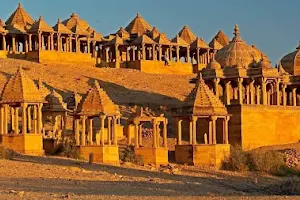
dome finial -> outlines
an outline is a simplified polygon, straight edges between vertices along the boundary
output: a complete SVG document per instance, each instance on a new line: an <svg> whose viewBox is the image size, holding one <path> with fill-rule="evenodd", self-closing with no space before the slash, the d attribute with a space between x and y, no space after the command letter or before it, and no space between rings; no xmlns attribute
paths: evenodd
<svg viewBox="0 0 300 200"><path fill-rule="evenodd" d="M18 8L21 8L22 6L20 2L18 4Z"/></svg>
<svg viewBox="0 0 300 200"><path fill-rule="evenodd" d="M138 11L136 17L140 17L140 13Z"/></svg>
<svg viewBox="0 0 300 200"><path fill-rule="evenodd" d="M236 24L234 30L234 35L237 36L235 37L240 36L240 30L238 24Z"/></svg>
<svg viewBox="0 0 300 200"><path fill-rule="evenodd" d="M60 18L58 18L57 23L58 25L61 21L60 20Z"/></svg>

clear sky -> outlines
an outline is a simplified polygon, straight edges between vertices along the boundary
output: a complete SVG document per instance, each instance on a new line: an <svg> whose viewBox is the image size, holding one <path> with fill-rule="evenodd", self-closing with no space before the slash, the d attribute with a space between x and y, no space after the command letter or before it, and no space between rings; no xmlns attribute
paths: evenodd
<svg viewBox="0 0 300 200"><path fill-rule="evenodd" d="M273 64L279 61L281 57L289 52L294 51L297 46L300 39L300 0L211 0L103 0L0 0L0 18L6 20L16 8L19 1L34 19L38 19L41 14L50 26L55 24L58 17L62 20L66 19L74 12L89 23L93 28L104 35L115 32L122 26L125 27L135 16L138 11L152 26L156 26L161 32L165 32L169 38L173 38L184 25L188 25L197 36L204 38L208 43L220 28L231 38L233 30L234 24L239 24L242 38L249 44L254 44L261 50L268 55Z"/></svg>

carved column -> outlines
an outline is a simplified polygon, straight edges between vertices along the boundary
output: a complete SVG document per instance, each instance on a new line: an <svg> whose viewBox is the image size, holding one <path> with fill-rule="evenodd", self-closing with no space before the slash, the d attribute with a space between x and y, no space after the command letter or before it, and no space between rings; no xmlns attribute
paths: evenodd
<svg viewBox="0 0 300 200"><path fill-rule="evenodd" d="M80 45L79 36L77 35L75 35L75 43L76 49L76 53L80 53Z"/></svg>
<svg viewBox="0 0 300 200"><path fill-rule="evenodd" d="M261 82L262 94L262 103L263 105L267 105L267 96L266 83L266 79L265 78L261 78Z"/></svg>
<svg viewBox="0 0 300 200"><path fill-rule="evenodd" d="M159 61L163 60L162 59L162 45L158 45L159 55Z"/></svg>
<svg viewBox="0 0 300 200"><path fill-rule="evenodd" d="M253 105L255 104L255 93L254 84L254 80L251 80L249 85L250 91L250 104Z"/></svg>
<svg viewBox="0 0 300 200"><path fill-rule="evenodd" d="M73 52L72 41L72 36L73 35L69 34L69 52Z"/></svg>
<svg viewBox="0 0 300 200"><path fill-rule="evenodd" d="M13 33L12 38L12 51L15 52L16 52L16 45L15 36Z"/></svg>
<svg viewBox="0 0 300 200"><path fill-rule="evenodd" d="M11 117L10 116L11 124L11 128L14 132L15 125L14 121L15 123L14 111L15 113L14 108L15 107L10 107L10 111Z"/></svg>
<svg viewBox="0 0 300 200"><path fill-rule="evenodd" d="M256 103L258 106L261 102L260 91L260 87L258 84L256 87Z"/></svg>
<svg viewBox="0 0 300 200"><path fill-rule="evenodd" d="M139 133L139 145L142 145L142 124L140 124L138 128L139 132L138 135Z"/></svg>
<svg viewBox="0 0 300 200"><path fill-rule="evenodd" d="M217 117L216 116L212 116L211 118L212 130L212 144L216 144L217 143L216 136L216 125Z"/></svg>
<svg viewBox="0 0 300 200"><path fill-rule="evenodd" d="M35 105L33 105L33 124L34 134L37 134L37 106Z"/></svg>
<svg viewBox="0 0 300 200"><path fill-rule="evenodd" d="M90 54L90 37L87 37L87 53Z"/></svg>
<svg viewBox="0 0 300 200"><path fill-rule="evenodd" d="M109 47L105 47L105 57L107 64L109 61L109 53L108 50L109 52Z"/></svg>
<svg viewBox="0 0 300 200"><path fill-rule="evenodd" d="M2 106L0 109L0 134L3 135L4 133L4 109Z"/></svg>
<svg viewBox="0 0 300 200"><path fill-rule="evenodd" d="M105 132L104 128L105 130L104 124L105 126L105 120L106 116L104 115L100 115L100 128L101 126L100 132L101 136L100 134L101 141L101 145L104 146L105 143L104 138L104 130Z"/></svg>
<svg viewBox="0 0 300 200"><path fill-rule="evenodd" d="M157 124L156 119L152 119L153 131L153 147L156 148L157 146Z"/></svg>
<svg viewBox="0 0 300 200"><path fill-rule="evenodd" d="M192 144L195 145L197 144L197 134L196 136L197 132L197 122L198 118L193 116L192 119L193 130L193 134L192 139L193 137L192 142Z"/></svg>
<svg viewBox="0 0 300 200"><path fill-rule="evenodd" d="M19 107L16 107L15 110L15 126L14 130L15 134L19 134Z"/></svg>
<svg viewBox="0 0 300 200"><path fill-rule="evenodd" d="M186 62L189 63L190 63L190 47L188 45L187 50L187 57Z"/></svg>
<svg viewBox="0 0 300 200"><path fill-rule="evenodd" d="M220 79L219 78L216 78L213 80L214 84L214 88L215 94L219 99L219 85Z"/></svg>
<svg viewBox="0 0 300 200"><path fill-rule="evenodd" d="M211 118L208 118L208 127L209 135L208 144L213 144L213 133L211 132L213 132L212 128L213 130L212 126L212 122Z"/></svg>
<svg viewBox="0 0 300 200"><path fill-rule="evenodd" d="M247 84L246 87L246 104L250 104L250 85Z"/></svg>
<svg viewBox="0 0 300 200"><path fill-rule="evenodd" d="M200 62L199 54L200 52L200 48L197 48L196 51L196 57L197 63L199 66Z"/></svg>
<svg viewBox="0 0 300 200"><path fill-rule="evenodd" d="M145 49L145 45L146 44L142 43L142 60L146 60L146 54Z"/></svg>
<svg viewBox="0 0 300 200"><path fill-rule="evenodd" d="M28 104L24 103L21 103L22 115L22 133L23 135L27 134L27 118L26 120L27 115L26 111Z"/></svg>
<svg viewBox="0 0 300 200"><path fill-rule="evenodd" d="M171 63L173 61L173 57L172 53L173 49L173 46L170 46L169 51L169 59Z"/></svg>
<svg viewBox="0 0 300 200"><path fill-rule="evenodd" d="M2 48L5 52L6 50L6 38L4 33L2 36Z"/></svg>
<svg viewBox="0 0 300 200"><path fill-rule="evenodd" d="M286 89L287 85L286 84L282 84L282 98L283 106L286 106L287 104L287 100Z"/></svg>
<svg viewBox="0 0 300 200"><path fill-rule="evenodd" d="M167 148L167 127L168 121L166 118L165 121L163 123L163 140L164 148Z"/></svg>
<svg viewBox="0 0 300 200"><path fill-rule="evenodd" d="M113 130L113 145L117 145L117 118L115 117L113 117L113 121L111 122L113 122L112 126Z"/></svg>
<svg viewBox="0 0 300 200"><path fill-rule="evenodd" d="M238 78L238 96L239 104L243 104L243 83L242 85L243 81L243 78Z"/></svg>
<svg viewBox="0 0 300 200"><path fill-rule="evenodd" d="M297 106L297 96L296 92L297 88L292 88L292 104L293 106Z"/></svg>
<svg viewBox="0 0 300 200"><path fill-rule="evenodd" d="M79 119L76 119L75 122L75 138L76 146L79 146L81 144L80 141L80 124Z"/></svg>
<svg viewBox="0 0 300 200"><path fill-rule="evenodd" d="M210 61L210 56L209 49L207 49L207 57L206 60L207 58L206 63L207 65Z"/></svg>
<svg viewBox="0 0 300 200"><path fill-rule="evenodd" d="M230 91L231 93L230 88L230 86L231 82L226 80L225 81L225 96L224 94L225 100L224 98L225 105L230 105L230 100L231 96Z"/></svg>
<svg viewBox="0 0 300 200"><path fill-rule="evenodd" d="M135 143L135 148L139 148L139 121L135 120L134 123L134 129Z"/></svg>
<svg viewBox="0 0 300 200"><path fill-rule="evenodd" d="M50 43L51 49L49 49L53 51L54 49L55 51L54 46L54 33L50 33L50 41L51 45Z"/></svg>
<svg viewBox="0 0 300 200"><path fill-rule="evenodd" d="M193 142L193 124L192 119L190 119L189 126L189 144L192 144Z"/></svg>
<svg viewBox="0 0 300 200"><path fill-rule="evenodd" d="M81 138L81 146L85 146L86 144L86 116L81 116L82 125Z"/></svg>
<svg viewBox="0 0 300 200"><path fill-rule="evenodd" d="M112 118L110 117L108 117L108 132L107 130L108 134L108 145L111 145L111 135L112 131L111 128L112 124L111 121L112 123Z"/></svg>
<svg viewBox="0 0 300 200"><path fill-rule="evenodd" d="M152 47L152 52L153 50L152 55L152 60L156 61L157 59L156 53L155 44L153 44Z"/></svg>
<svg viewBox="0 0 300 200"><path fill-rule="evenodd" d="M227 116L224 118L223 125L223 144L229 144L228 131L228 122L230 118L231 117Z"/></svg>
<svg viewBox="0 0 300 200"><path fill-rule="evenodd" d="M32 128L31 117L31 108L29 105L27 108L27 119L28 131L30 132Z"/></svg>
<svg viewBox="0 0 300 200"><path fill-rule="evenodd" d="M88 141L89 145L93 145L93 119L88 119Z"/></svg>
<svg viewBox="0 0 300 200"><path fill-rule="evenodd" d="M177 145L181 145L182 143L182 121L183 120L179 119L177 121L177 133L178 131L177 138Z"/></svg>
<svg viewBox="0 0 300 200"><path fill-rule="evenodd" d="M178 46L176 46L176 62L180 62L180 54L179 56L180 51L180 47Z"/></svg>
<svg viewBox="0 0 300 200"><path fill-rule="evenodd" d="M28 46L28 39L26 34L24 37L25 43L23 48L25 48L25 52L27 53L29 51Z"/></svg>
<svg viewBox="0 0 300 200"><path fill-rule="evenodd" d="M37 107L38 110L37 115L37 128L38 134L41 134L42 132L42 108L43 104L41 103L39 103Z"/></svg>
<svg viewBox="0 0 300 200"><path fill-rule="evenodd" d="M57 33L57 51L61 51L62 50L61 45L61 34L59 33Z"/></svg>
<svg viewBox="0 0 300 200"><path fill-rule="evenodd" d="M132 60L135 61L136 59L136 55L135 50L136 52L135 47L136 46L132 46Z"/></svg>

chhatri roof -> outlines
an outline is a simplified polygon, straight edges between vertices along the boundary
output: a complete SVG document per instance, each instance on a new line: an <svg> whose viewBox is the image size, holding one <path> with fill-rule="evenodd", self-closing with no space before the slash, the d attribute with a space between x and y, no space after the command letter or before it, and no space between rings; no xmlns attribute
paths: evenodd
<svg viewBox="0 0 300 200"><path fill-rule="evenodd" d="M13 13L7 20L5 23L7 26L9 30L10 27L14 27L16 26L24 31L24 30L29 29L29 28L34 22L34 21L29 14L25 11L20 3L19 3L17 8Z"/></svg>
<svg viewBox="0 0 300 200"><path fill-rule="evenodd" d="M177 44L179 46L188 46L190 45L177 34L175 37L175 38L172 39L172 42Z"/></svg>
<svg viewBox="0 0 300 200"><path fill-rule="evenodd" d="M63 102L63 97L53 89L52 92L45 97L46 103L43 104L43 111L63 112L67 110L67 104Z"/></svg>
<svg viewBox="0 0 300 200"><path fill-rule="evenodd" d="M221 30L218 31L218 32L212 40L211 43L214 39L216 40L223 46L224 46L228 45L230 41L226 34Z"/></svg>
<svg viewBox="0 0 300 200"><path fill-rule="evenodd" d="M117 35L115 37L109 41L105 43L104 42L104 46L115 45L128 45L128 43L123 39Z"/></svg>
<svg viewBox="0 0 300 200"><path fill-rule="evenodd" d="M2 91L1 95L1 99L0 103L8 103L6 104L13 103L40 103L44 102L44 98L42 97L41 93L33 81L33 80L28 77L25 73L21 67L19 67L19 68L15 74L7 81Z"/></svg>
<svg viewBox="0 0 300 200"><path fill-rule="evenodd" d="M49 93L50 95L50 90L47 88L46 87L42 81L40 80L42 79L38 79L38 88L43 98L45 98Z"/></svg>
<svg viewBox="0 0 300 200"><path fill-rule="evenodd" d="M130 36L130 35L123 27L119 27L121 28L116 32L116 35L120 36L122 38L129 38Z"/></svg>
<svg viewBox="0 0 300 200"><path fill-rule="evenodd" d="M134 44L155 44L155 41L154 41L146 35L144 34L139 36L131 43Z"/></svg>
<svg viewBox="0 0 300 200"><path fill-rule="evenodd" d="M83 98L78 107L77 112L80 115L85 115L89 116L102 114L109 115L116 115L120 113L119 108L109 97L106 93L100 86L98 82L99 81L95 81L93 86L92 87L87 93L87 95Z"/></svg>
<svg viewBox="0 0 300 200"><path fill-rule="evenodd" d="M5 25L1 19L0 20L0 33L6 33L7 31L4 27Z"/></svg>
<svg viewBox="0 0 300 200"><path fill-rule="evenodd" d="M229 114L228 113L224 105L220 100L205 83L203 79L201 73L198 79L194 89L192 90L190 94L185 100L185 107L183 108L188 108L189 113L186 113L190 115L201 116L210 116L217 115L221 116Z"/></svg>
<svg viewBox="0 0 300 200"><path fill-rule="evenodd" d="M238 25L235 25L234 32L234 36L231 42L227 45L218 51L215 56L216 60L224 67L228 66L233 67L243 67L247 68L252 66L258 63L261 59L261 54L258 53L254 48L250 46L245 42L244 42L240 36L240 31Z"/></svg>
<svg viewBox="0 0 300 200"><path fill-rule="evenodd" d="M153 39L154 38L155 38L159 36L160 35L160 31L156 28L158 27L153 27L153 28L150 33Z"/></svg>
<svg viewBox="0 0 300 200"><path fill-rule="evenodd" d="M165 33L161 33L158 37L153 40L158 44L163 45L173 45L175 44L171 42L167 37Z"/></svg>
<svg viewBox="0 0 300 200"><path fill-rule="evenodd" d="M52 26L51 28L42 17L41 15L39 18L40 19L34 22L34 23L28 31L28 32L33 33L40 32L38 31L49 32L53 32Z"/></svg>
<svg viewBox="0 0 300 200"><path fill-rule="evenodd" d="M282 68L288 72L289 73L293 75L299 74L299 72L295 72L300 68L300 41L299 44L295 51L289 53L282 58L280 62L282 66Z"/></svg>
<svg viewBox="0 0 300 200"><path fill-rule="evenodd" d="M145 33L150 32L152 30L152 26L138 13L136 16L129 24L125 29L128 33L132 34L136 34L141 35Z"/></svg>
<svg viewBox="0 0 300 200"><path fill-rule="evenodd" d="M60 20L59 18L55 26L53 26L53 30L59 33L66 34L72 34L72 31L65 26Z"/></svg>
<svg viewBox="0 0 300 200"><path fill-rule="evenodd" d="M208 49L210 48L202 38L198 38L198 37L191 43L191 47L197 48Z"/></svg>
<svg viewBox="0 0 300 200"><path fill-rule="evenodd" d="M5 24L1 18L0 20L0 26L4 27L5 25Z"/></svg>
<svg viewBox="0 0 300 200"><path fill-rule="evenodd" d="M218 41L219 40L214 39L209 43L209 47L210 47L215 50L219 50L223 48L223 44L222 46Z"/></svg>
<svg viewBox="0 0 300 200"><path fill-rule="evenodd" d="M89 35L89 32L79 25L78 24L76 25L75 26L71 28L71 30L74 34L81 35L87 35L85 36Z"/></svg>
<svg viewBox="0 0 300 200"><path fill-rule="evenodd" d="M196 36L191 30L188 26L184 26L180 31L178 34L178 35L188 43L191 44L196 38Z"/></svg>
<svg viewBox="0 0 300 200"><path fill-rule="evenodd" d="M213 57L209 63L207 64L206 69L214 70L215 69L216 70L221 69L221 65L216 61L214 57Z"/></svg>
<svg viewBox="0 0 300 200"><path fill-rule="evenodd" d="M81 29L85 30L86 32L89 27L90 27L88 23L84 20L83 20L80 18L79 17L76 13L74 13L70 16L71 17L67 19L62 22L67 28L71 30L72 29L77 26L81 27Z"/></svg>

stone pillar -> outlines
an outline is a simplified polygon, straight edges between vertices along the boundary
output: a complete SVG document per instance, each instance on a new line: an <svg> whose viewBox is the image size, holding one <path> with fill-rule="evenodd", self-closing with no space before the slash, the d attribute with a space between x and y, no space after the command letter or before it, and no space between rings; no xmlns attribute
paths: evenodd
<svg viewBox="0 0 300 200"><path fill-rule="evenodd" d="M51 49L52 51L55 50L54 47L54 33L50 33L51 43L50 47L51 45Z"/></svg>
<svg viewBox="0 0 300 200"><path fill-rule="evenodd" d="M158 121L156 125L156 133L157 135L156 139L157 143L157 147L160 147L160 138L161 134L160 130L161 132L160 127L160 121Z"/></svg>
<svg viewBox="0 0 300 200"><path fill-rule="evenodd" d="M192 144L193 142L193 124L192 119L190 119L189 126L189 144Z"/></svg>
<svg viewBox="0 0 300 200"><path fill-rule="evenodd" d="M261 101L260 96L260 87L258 84L256 87L256 101L257 105L259 105Z"/></svg>
<svg viewBox="0 0 300 200"><path fill-rule="evenodd" d="M267 96L266 83L266 79L265 78L261 78L261 82L262 94L262 103L263 105L267 105Z"/></svg>
<svg viewBox="0 0 300 200"><path fill-rule="evenodd" d="M297 106L297 96L296 92L297 88L292 88L292 104L293 106Z"/></svg>
<svg viewBox="0 0 300 200"><path fill-rule="evenodd" d="M85 146L86 144L86 116L81 116L82 124L81 139L81 146Z"/></svg>
<svg viewBox="0 0 300 200"><path fill-rule="evenodd" d="M2 106L0 109L0 134L3 135L4 133L4 109Z"/></svg>
<svg viewBox="0 0 300 200"><path fill-rule="evenodd" d="M4 131L4 134L8 134L8 112L9 106L6 104L2 105L4 106L4 127L3 125L4 129L3 127Z"/></svg>
<svg viewBox="0 0 300 200"><path fill-rule="evenodd" d="M87 53L90 54L90 37L87 37Z"/></svg>
<svg viewBox="0 0 300 200"><path fill-rule="evenodd" d="M72 35L71 34L67 35L69 36L69 52L73 52L72 41Z"/></svg>
<svg viewBox="0 0 300 200"><path fill-rule="evenodd" d="M228 135L228 122L230 118L231 117L227 116L224 118L223 125L223 144L229 144L229 141L228 138L229 140Z"/></svg>
<svg viewBox="0 0 300 200"><path fill-rule="evenodd" d="M286 106L287 105L287 101L286 88L287 87L286 84L282 84L282 98L283 106Z"/></svg>
<svg viewBox="0 0 300 200"><path fill-rule="evenodd" d="M196 51L196 58L198 66L200 63L200 57L199 56L200 52L200 48L197 48Z"/></svg>
<svg viewBox="0 0 300 200"><path fill-rule="evenodd" d="M243 83L242 85L243 82L243 78L238 78L238 98L239 104L243 104Z"/></svg>
<svg viewBox="0 0 300 200"><path fill-rule="evenodd" d="M27 122L28 126L28 130L30 133L32 125L30 124L32 124L31 121L31 107L28 106L27 111L27 118L28 124Z"/></svg>
<svg viewBox="0 0 300 200"><path fill-rule="evenodd" d="M216 78L213 80L214 84L214 90L215 94L219 99L219 86L218 88L220 80L219 78Z"/></svg>
<svg viewBox="0 0 300 200"><path fill-rule="evenodd" d="M217 117L216 116L212 116L211 118L212 124L212 144L217 144L217 140L215 139L217 139L216 132L216 125Z"/></svg>
<svg viewBox="0 0 300 200"><path fill-rule="evenodd" d="M43 50L41 49L42 45L42 40L41 42L42 37L42 33L40 32L38 32L38 51L39 51Z"/></svg>
<svg viewBox="0 0 300 200"><path fill-rule="evenodd" d="M206 63L207 65L210 61L210 56L209 49L207 49L207 54Z"/></svg>
<svg viewBox="0 0 300 200"><path fill-rule="evenodd" d="M57 51L62 51L61 44L61 34L59 33L57 33Z"/></svg>
<svg viewBox="0 0 300 200"><path fill-rule="evenodd" d="M27 134L27 121L26 116L27 118L27 112L26 112L28 104L24 103L21 103L22 115L22 133L23 135Z"/></svg>
<svg viewBox="0 0 300 200"><path fill-rule="evenodd" d="M135 144L135 148L139 148L139 121L134 121L134 130Z"/></svg>
<svg viewBox="0 0 300 200"><path fill-rule="evenodd" d="M182 143L182 120L180 119L178 120L177 121L177 133L178 131L177 138L177 145L181 145Z"/></svg>
<svg viewBox="0 0 300 200"><path fill-rule="evenodd" d="M92 57L96 58L97 57L96 50L96 41L92 41Z"/></svg>
<svg viewBox="0 0 300 200"><path fill-rule="evenodd" d="M88 128L88 141L89 145L93 145L93 119L88 119L88 124L89 122L88 126L89 130Z"/></svg>
<svg viewBox="0 0 300 200"><path fill-rule="evenodd" d="M225 100L224 98L225 105L230 105L230 97L231 99L230 94L230 83L232 82L228 81L225 81L225 96L224 94Z"/></svg>
<svg viewBox="0 0 300 200"><path fill-rule="evenodd" d="M32 34L29 34L28 37L29 42L28 47L29 47L29 51L32 51Z"/></svg>
<svg viewBox="0 0 300 200"><path fill-rule="evenodd" d="M105 126L104 128L105 122L105 120L106 116L104 115L100 115L100 127L101 127L100 131L101 137L100 135L101 140L101 144L103 147L105 143L104 138L104 132Z"/></svg>
<svg viewBox="0 0 300 200"><path fill-rule="evenodd" d="M173 49L173 46L170 46L169 51L169 58L170 62L173 62L173 57L172 53Z"/></svg>
<svg viewBox="0 0 300 200"><path fill-rule="evenodd" d="M180 62L180 54L179 56L180 52L180 47L178 46L176 46L176 62Z"/></svg>
<svg viewBox="0 0 300 200"><path fill-rule="evenodd" d="M2 48L5 52L6 50L6 38L4 33L2 36L2 42L3 40L2 44Z"/></svg>
<svg viewBox="0 0 300 200"><path fill-rule="evenodd" d="M107 64L109 61L109 53L108 50L109 52L109 47L105 47L105 57Z"/></svg>
<svg viewBox="0 0 300 200"><path fill-rule="evenodd" d="M41 35L41 48L39 49L44 50L44 48L43 48L45 45L44 37L45 36Z"/></svg>
<svg viewBox="0 0 300 200"><path fill-rule="evenodd" d="M115 117L113 117L113 123L112 128L113 126L113 145L117 145L117 118Z"/></svg>
<svg viewBox="0 0 300 200"><path fill-rule="evenodd" d="M138 132L139 136L139 145L142 145L142 123L141 126L140 124L138 128L139 132L139 134Z"/></svg>
<svg viewBox="0 0 300 200"><path fill-rule="evenodd" d="M208 124L209 128L208 126L209 134L209 139L208 144L213 144L213 137L212 128L213 130L212 126L212 122L211 118L209 119L208 120Z"/></svg>
<svg viewBox="0 0 300 200"><path fill-rule="evenodd" d="M38 134L41 134L42 132L42 108L43 104L41 103L39 103L37 109L38 107L37 120L37 126Z"/></svg>
<svg viewBox="0 0 300 200"><path fill-rule="evenodd" d="M190 63L190 47L188 45L187 50L187 58L186 62L189 63Z"/></svg>
<svg viewBox="0 0 300 200"><path fill-rule="evenodd" d="M249 85L250 91L250 104L253 105L255 104L255 93L254 84L254 80L251 80Z"/></svg>
<svg viewBox="0 0 300 200"><path fill-rule="evenodd" d="M153 131L153 147L156 148L157 146L157 124L156 119L152 119Z"/></svg>
<svg viewBox="0 0 300 200"><path fill-rule="evenodd" d="M246 87L246 104L248 104L249 106L250 102L250 85L247 84Z"/></svg>
<svg viewBox="0 0 300 200"><path fill-rule="evenodd" d="M159 59L157 60L162 61L162 45L158 45L159 55Z"/></svg>
<svg viewBox="0 0 300 200"><path fill-rule="evenodd" d="M15 114L14 107L10 107L10 111L11 117L10 116L11 122L11 128L14 132L15 125L14 121L15 122L14 112Z"/></svg>
<svg viewBox="0 0 300 200"><path fill-rule="evenodd" d="M110 117L108 117L108 130L107 128L108 132L107 130L108 134L108 138L107 136L108 140L108 145L111 145L111 140L112 130L111 129L112 125L111 121L112 123L112 118Z"/></svg>
<svg viewBox="0 0 300 200"><path fill-rule="evenodd" d="M165 121L163 123L163 142L164 148L167 148L167 127L168 121L166 118Z"/></svg>
<svg viewBox="0 0 300 200"><path fill-rule="evenodd" d="M192 144L195 145L197 144L197 122L198 118L193 116L192 119L193 130L193 134L192 139L193 137L192 141Z"/></svg>
<svg viewBox="0 0 300 200"><path fill-rule="evenodd" d="M132 46L132 60L135 61L136 59L136 55L135 53L136 49L135 51L135 46Z"/></svg>
<svg viewBox="0 0 300 200"><path fill-rule="evenodd" d="M19 107L16 107L15 109L15 113L14 117L15 115L15 121L14 119L15 123L15 127L14 130L15 134L19 134Z"/></svg>
<svg viewBox="0 0 300 200"><path fill-rule="evenodd" d="M34 134L37 134L37 106L35 105L33 105L33 124Z"/></svg>
<svg viewBox="0 0 300 200"><path fill-rule="evenodd" d="M80 124L79 119L75 119L75 138L76 146L79 146L81 144L80 141Z"/></svg>
<svg viewBox="0 0 300 200"><path fill-rule="evenodd" d="M146 60L146 54L145 49L145 45L146 44L142 43L142 60Z"/></svg>
<svg viewBox="0 0 300 200"><path fill-rule="evenodd" d="M24 37L25 43L23 48L26 48L24 49L26 53L29 51L28 44L28 39L26 34Z"/></svg>
<svg viewBox="0 0 300 200"><path fill-rule="evenodd" d="M152 60L156 61L157 60L156 53L155 44L153 44L152 47L152 52L153 50L152 55Z"/></svg>
<svg viewBox="0 0 300 200"><path fill-rule="evenodd" d="M49 34L47 37L47 50L50 51L51 49L51 39Z"/></svg>
<svg viewBox="0 0 300 200"><path fill-rule="evenodd" d="M15 52L16 52L16 45L15 36L13 33L12 38L12 51Z"/></svg>

